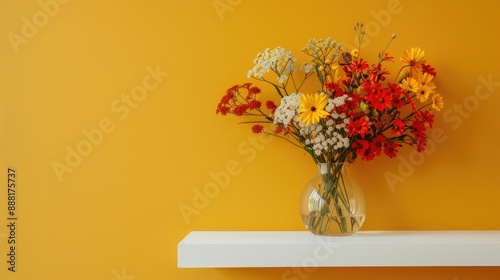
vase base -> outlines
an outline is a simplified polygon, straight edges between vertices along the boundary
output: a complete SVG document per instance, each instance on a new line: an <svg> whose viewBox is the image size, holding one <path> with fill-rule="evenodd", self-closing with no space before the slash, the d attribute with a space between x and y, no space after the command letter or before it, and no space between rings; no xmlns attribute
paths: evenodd
<svg viewBox="0 0 500 280"><path fill-rule="evenodd" d="M361 227L365 219L366 215L353 216L340 218L335 216L335 217L316 216L308 215L302 215L302 219L305 226L306 225L307 230L316 235L325 236L347 236L352 235L358 231Z"/></svg>

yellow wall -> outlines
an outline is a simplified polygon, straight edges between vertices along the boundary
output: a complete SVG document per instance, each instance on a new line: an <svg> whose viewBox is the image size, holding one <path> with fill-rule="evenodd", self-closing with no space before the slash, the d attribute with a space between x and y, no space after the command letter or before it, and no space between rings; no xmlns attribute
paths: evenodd
<svg viewBox="0 0 500 280"><path fill-rule="evenodd" d="M382 49L392 33L398 34L390 50L396 57L407 47L421 46L438 72L436 81L446 99L446 109L436 119L435 127L442 133L431 140L436 144L421 159L405 149L398 160L381 158L369 163L358 162L351 170L364 188L368 201L368 218L362 230L425 230L500 229L498 198L500 194L498 164L500 158L498 120L500 82L498 26L498 2L493 0L459 1L402 0L348 1L189 0L185 1L3 0L0 5L0 80L2 119L1 182L7 182L7 167L15 168L17 175L16 273L7 271L8 242L6 184L0 192L0 279L137 279L281 279L288 269L177 269L177 243L192 230L303 230L298 211L297 201L303 185L316 172L312 162L303 152L277 139L254 139L246 126L236 124L238 119L215 116L216 105L226 89L233 84L247 82L246 74L257 52L279 45L298 52L311 37L330 37L354 45L353 26L358 20L370 26L365 54ZM307 272L307 279L434 279L498 279L500 270L496 268L452 268L318 268ZM212 175L232 171L224 187L203 205L192 205L197 193L214 180ZM386 179L388 172L400 175L404 181L390 185ZM186 206L195 207L196 212L185 220L179 209Z"/></svg>

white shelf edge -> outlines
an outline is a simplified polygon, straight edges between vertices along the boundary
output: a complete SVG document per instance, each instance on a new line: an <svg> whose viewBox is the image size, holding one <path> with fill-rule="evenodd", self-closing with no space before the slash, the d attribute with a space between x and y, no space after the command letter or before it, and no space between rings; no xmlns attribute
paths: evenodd
<svg viewBox="0 0 500 280"><path fill-rule="evenodd" d="M314 235L306 231L191 231L178 245L178 268L227 268L260 267L347 267L410 266L500 266L500 230L472 231L361 231L351 236L331 237L322 237Z"/></svg>

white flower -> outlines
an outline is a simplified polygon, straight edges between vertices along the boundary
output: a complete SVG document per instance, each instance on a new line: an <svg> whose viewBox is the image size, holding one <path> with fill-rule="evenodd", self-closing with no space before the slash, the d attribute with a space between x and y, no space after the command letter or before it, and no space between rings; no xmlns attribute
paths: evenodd
<svg viewBox="0 0 500 280"><path fill-rule="evenodd" d="M298 114L300 107L300 103L299 99L301 95L300 93L293 93L288 96L283 97L280 104L275 111L274 118L274 124L282 124L287 126L291 121L298 122Z"/></svg>
<svg viewBox="0 0 500 280"><path fill-rule="evenodd" d="M305 62L304 61L300 68L302 70L307 74L311 72L314 72L315 70L314 66L312 65L310 65Z"/></svg>
<svg viewBox="0 0 500 280"><path fill-rule="evenodd" d="M306 53L310 51L317 53L322 49L331 49L339 45L335 42L337 41L332 41L331 37L329 37L325 39L321 38L319 39L313 38L309 40L307 45L301 50Z"/></svg>
<svg viewBox="0 0 500 280"><path fill-rule="evenodd" d="M337 107L341 106L345 104L345 100L346 100L348 96L345 93L344 95L337 97L333 99L332 98L332 103Z"/></svg>
<svg viewBox="0 0 500 280"><path fill-rule="evenodd" d="M331 99L333 98L329 98L328 100L328 103L326 107L325 106L325 111L329 111L328 112L332 111L337 107L344 105L346 100L348 96L345 93L344 95ZM336 112L332 112L332 117L336 118L338 117ZM333 115L334 114L336 115Z"/></svg>
<svg viewBox="0 0 500 280"><path fill-rule="evenodd" d="M343 143L344 143L344 147L348 148L350 144L349 138L346 137L342 139Z"/></svg>
<svg viewBox="0 0 500 280"><path fill-rule="evenodd" d="M275 72L278 76L277 78L280 83L285 83L291 73L296 70L295 65L296 58L292 56L292 52L280 47L270 50L268 48L262 52L258 53L254 61L254 67L248 71L247 76L248 78L252 77L261 78L267 73L271 71Z"/></svg>

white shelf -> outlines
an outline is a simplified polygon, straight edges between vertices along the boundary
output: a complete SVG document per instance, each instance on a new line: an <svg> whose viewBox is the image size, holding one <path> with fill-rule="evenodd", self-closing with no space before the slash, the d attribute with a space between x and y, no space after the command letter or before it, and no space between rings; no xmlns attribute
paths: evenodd
<svg viewBox="0 0 500 280"><path fill-rule="evenodd" d="M380 266L500 266L500 231L361 231L351 236L333 237L319 237L305 231L194 231L188 234L178 245L178 267L183 268L277 267L340 267L365 266L369 267Z"/></svg>

